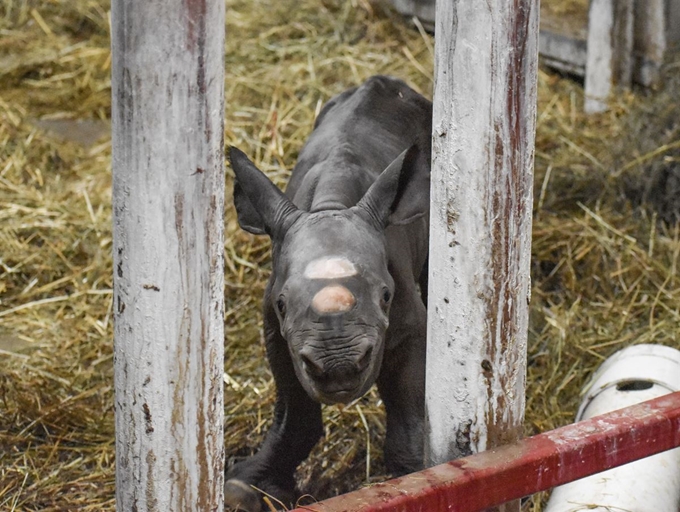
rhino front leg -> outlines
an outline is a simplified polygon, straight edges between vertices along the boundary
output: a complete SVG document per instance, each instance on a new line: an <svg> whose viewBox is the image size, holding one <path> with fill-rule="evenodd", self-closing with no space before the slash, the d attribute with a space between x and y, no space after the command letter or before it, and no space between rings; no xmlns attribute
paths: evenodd
<svg viewBox="0 0 680 512"><path fill-rule="evenodd" d="M426 322L423 317L411 330L411 335L385 354L381 372L378 381L379 392L386 408L387 417L386 436L384 446L384 456L387 470L395 476L398 476L423 469L424 431L425 359ZM424 317L425 312L423 307L422 315L417 315Z"/></svg>
<svg viewBox="0 0 680 512"><path fill-rule="evenodd" d="M297 467L309 454L311 450L323 433L320 404L312 400L303 389L295 375L286 343L281 337L277 329L265 328L267 339L267 355L274 377L277 389L277 397L274 409L274 421L259 451L253 456L236 464L227 472L225 484L225 504L227 508L252 512L259 512L262 508L261 494L252 487L259 489L281 501L288 507L295 500L295 487L294 474Z"/></svg>

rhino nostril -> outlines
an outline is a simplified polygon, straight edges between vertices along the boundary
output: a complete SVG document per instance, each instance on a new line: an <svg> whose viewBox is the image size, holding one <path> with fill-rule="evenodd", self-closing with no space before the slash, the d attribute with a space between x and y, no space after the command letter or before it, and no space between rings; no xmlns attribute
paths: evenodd
<svg viewBox="0 0 680 512"><path fill-rule="evenodd" d="M358 360L357 363L357 368L359 372L364 371L368 366L370 362L373 348L371 345L365 345L364 352Z"/></svg>
<svg viewBox="0 0 680 512"><path fill-rule="evenodd" d="M315 360L309 355L302 352L300 354L303 364L304 368L307 372L307 373L316 378L321 378L324 374L324 369L323 364Z"/></svg>

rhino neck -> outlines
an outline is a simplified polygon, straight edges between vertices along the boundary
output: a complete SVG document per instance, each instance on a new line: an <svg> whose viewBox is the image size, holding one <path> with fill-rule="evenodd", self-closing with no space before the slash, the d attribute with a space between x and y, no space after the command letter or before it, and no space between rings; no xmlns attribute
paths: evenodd
<svg viewBox="0 0 680 512"><path fill-rule="evenodd" d="M357 204L371 185L370 179L364 172L357 168L349 168L345 167L342 171L330 169L326 172L320 173L319 180L311 201L309 209L310 212L316 212L324 210L335 210L349 208Z"/></svg>
<svg viewBox="0 0 680 512"><path fill-rule="evenodd" d="M342 150L334 152L326 159L317 163L309 169L294 197L294 202L299 208L312 212L344 209L356 205L371 185L375 177L361 167L352 154Z"/></svg>

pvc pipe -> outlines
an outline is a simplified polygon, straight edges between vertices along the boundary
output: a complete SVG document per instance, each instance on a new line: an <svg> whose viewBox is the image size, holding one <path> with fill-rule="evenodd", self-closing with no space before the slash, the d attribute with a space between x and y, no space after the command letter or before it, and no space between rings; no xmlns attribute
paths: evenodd
<svg viewBox="0 0 680 512"><path fill-rule="evenodd" d="M668 451L555 488L544 512L570 512L583 511L608 512L678 512L680 508L680 448ZM636 345L617 352L600 367L584 390L585 395L578 412L576 422L680 390L680 351L669 347L657 345Z"/></svg>

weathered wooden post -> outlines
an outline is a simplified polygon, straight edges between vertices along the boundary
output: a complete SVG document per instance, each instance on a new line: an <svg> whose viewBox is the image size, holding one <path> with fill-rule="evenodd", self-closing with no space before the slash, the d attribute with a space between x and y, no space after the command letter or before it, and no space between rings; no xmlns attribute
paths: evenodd
<svg viewBox="0 0 680 512"><path fill-rule="evenodd" d="M635 0L634 5L634 55L633 78L635 82L647 87L655 85L659 79L660 69L663 63L667 45L666 36L666 0Z"/></svg>
<svg viewBox="0 0 680 512"><path fill-rule="evenodd" d="M614 86L630 87L633 68L633 57L632 53L634 40L633 17L633 0L591 0L589 5L587 51L587 58L585 72L585 101L584 110L588 113L601 112L607 110L607 100L612 91Z"/></svg>
<svg viewBox="0 0 680 512"><path fill-rule="evenodd" d="M427 417L426 464L432 465L514 441L522 435L530 279L529 275L538 46L539 0L506 0L437 2L436 22L433 145L426 403ZM518 510L518 504L509 504L505 510Z"/></svg>
<svg viewBox="0 0 680 512"><path fill-rule="evenodd" d="M223 154L224 67L223 63L225 3L205 0L188 0L180 2L116 0L112 1L112 94L113 160L114 286L115 333L114 339L116 442L116 502L119 511L222 511L223 461L223 217L224 189Z"/></svg>
<svg viewBox="0 0 680 512"><path fill-rule="evenodd" d="M615 87L628 88L632 82L651 88L658 84L667 48L680 41L680 0L590 0L588 10L588 25L585 31L587 40L553 32L549 29L540 32L540 50L545 63L557 69L585 77L585 111L590 113L606 111L608 99Z"/></svg>
<svg viewBox="0 0 680 512"><path fill-rule="evenodd" d="M678 45L680 42L680 0L667 0L666 9L666 42L670 45Z"/></svg>

